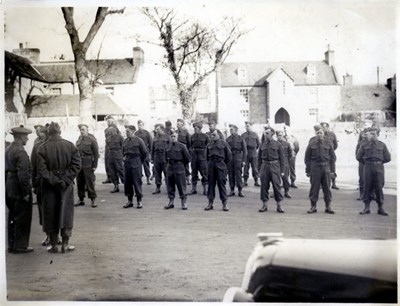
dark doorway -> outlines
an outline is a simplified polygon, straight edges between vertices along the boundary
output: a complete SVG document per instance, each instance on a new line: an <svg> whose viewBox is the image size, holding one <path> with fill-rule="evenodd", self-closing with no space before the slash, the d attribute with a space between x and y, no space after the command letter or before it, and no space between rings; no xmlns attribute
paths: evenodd
<svg viewBox="0 0 400 306"><path fill-rule="evenodd" d="M280 108L275 115L275 124L282 123L283 123L287 126L290 126L290 116L288 112L283 108Z"/></svg>

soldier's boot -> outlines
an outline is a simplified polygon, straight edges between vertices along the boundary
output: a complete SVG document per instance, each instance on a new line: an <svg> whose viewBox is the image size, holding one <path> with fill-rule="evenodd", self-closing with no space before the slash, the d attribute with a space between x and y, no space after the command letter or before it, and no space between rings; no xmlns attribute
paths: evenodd
<svg viewBox="0 0 400 306"><path fill-rule="evenodd" d="M388 214L383 208L383 204L378 204L378 210L377 212L379 215L388 216Z"/></svg>
<svg viewBox="0 0 400 306"><path fill-rule="evenodd" d="M162 185L158 184L156 186L156 190L151 194L159 194L161 192L160 188L161 186Z"/></svg>
<svg viewBox="0 0 400 306"><path fill-rule="evenodd" d="M151 185L150 179L151 181L150 177L147 177L147 185Z"/></svg>
<svg viewBox="0 0 400 306"><path fill-rule="evenodd" d="M75 246L69 245L69 237L64 237L66 236L62 237L62 241L61 252L63 253L70 252L75 250Z"/></svg>
<svg viewBox="0 0 400 306"><path fill-rule="evenodd" d="M103 184L107 184L112 183L110 177L106 177L108 178L106 180L101 183Z"/></svg>
<svg viewBox="0 0 400 306"><path fill-rule="evenodd" d="M361 215L370 214L370 203L365 203L365 207L364 210L360 211L360 213Z"/></svg>
<svg viewBox="0 0 400 306"><path fill-rule="evenodd" d="M358 201L362 201L363 199L363 192L360 188L359 197L357 199Z"/></svg>
<svg viewBox="0 0 400 306"><path fill-rule="evenodd" d="M175 199L171 198L170 197L169 202L165 207L164 205L164 209L169 209L174 208L174 200Z"/></svg>
<svg viewBox="0 0 400 306"><path fill-rule="evenodd" d="M203 184L203 195L207 195L208 193L208 184Z"/></svg>
<svg viewBox="0 0 400 306"><path fill-rule="evenodd" d="M284 213L284 209L282 208L280 202L277 202L277 212L280 213Z"/></svg>
<svg viewBox="0 0 400 306"><path fill-rule="evenodd" d="M46 235L46 237L42 242L42 246L49 246L50 244L50 239L49 235Z"/></svg>
<svg viewBox="0 0 400 306"><path fill-rule="evenodd" d="M329 202L327 202L326 205L325 213L332 214L336 213L333 211L331 207L331 203Z"/></svg>
<svg viewBox="0 0 400 306"><path fill-rule="evenodd" d="M334 178L333 177L332 182L331 188L334 189L339 190L339 189L336 184L336 178Z"/></svg>
<svg viewBox="0 0 400 306"><path fill-rule="evenodd" d="M73 206L84 206L85 204L84 199L83 198L79 198L79 201Z"/></svg>
<svg viewBox="0 0 400 306"><path fill-rule="evenodd" d="M207 211L214 209L213 208L213 200L209 200L208 206L203 209Z"/></svg>
<svg viewBox="0 0 400 306"><path fill-rule="evenodd" d="M317 213L316 203L315 201L311 201L311 208L306 212L310 214L314 213Z"/></svg>
<svg viewBox="0 0 400 306"><path fill-rule="evenodd" d="M292 181L290 187L297 189L298 188L294 181Z"/></svg>
<svg viewBox="0 0 400 306"><path fill-rule="evenodd" d="M181 200L181 206L182 210L187 210L188 208L186 204L186 197L183 197Z"/></svg>
<svg viewBox="0 0 400 306"><path fill-rule="evenodd" d="M197 194L197 182L193 182L192 187L192 189L189 194L192 195Z"/></svg>
<svg viewBox="0 0 400 306"><path fill-rule="evenodd" d="M58 239L58 233L51 233L49 234L50 240L50 245L47 249L48 252L51 253L58 253L58 249L57 245Z"/></svg>
<svg viewBox="0 0 400 306"><path fill-rule="evenodd" d="M227 201L225 200L226 201L222 201L223 211L229 211L229 209L227 205Z"/></svg>
<svg viewBox="0 0 400 306"><path fill-rule="evenodd" d="M113 190L110 191L110 193L114 193L119 192L119 188L118 184L114 184L114 186Z"/></svg>
<svg viewBox="0 0 400 306"><path fill-rule="evenodd" d="M97 208L97 203L96 205L95 200L93 197L91 200L91 207L95 208L96 206Z"/></svg>
<svg viewBox="0 0 400 306"><path fill-rule="evenodd" d="M242 189L239 189L238 192L238 196L241 197L245 197L242 191Z"/></svg>
<svg viewBox="0 0 400 306"><path fill-rule="evenodd" d="M244 179L243 186L246 186L244 187L248 186L248 179Z"/></svg>
<svg viewBox="0 0 400 306"><path fill-rule="evenodd" d="M228 193L228 197L235 196L235 192L234 189L231 188L231 190L229 194Z"/></svg>
<svg viewBox="0 0 400 306"><path fill-rule="evenodd" d="M291 193L290 195L289 190L287 190L286 192L285 190L284 197L288 198L292 198Z"/></svg>
<svg viewBox="0 0 400 306"><path fill-rule="evenodd" d="M254 186L260 187L261 186L258 181L258 178L254 178Z"/></svg>
<svg viewBox="0 0 400 306"><path fill-rule="evenodd" d="M137 204L136 208L139 209L141 209L143 207L141 198L138 198L137 200Z"/></svg>
<svg viewBox="0 0 400 306"><path fill-rule="evenodd" d="M150 181L154 179L154 174L152 174L149 179L150 179Z"/></svg>
<svg viewBox="0 0 400 306"><path fill-rule="evenodd" d="M259 212L264 212L268 210L267 203L267 201L263 201L263 205L262 206L259 210Z"/></svg>
<svg viewBox="0 0 400 306"><path fill-rule="evenodd" d="M133 204L132 199L128 199L128 202L122 207L124 208L128 208L133 207Z"/></svg>

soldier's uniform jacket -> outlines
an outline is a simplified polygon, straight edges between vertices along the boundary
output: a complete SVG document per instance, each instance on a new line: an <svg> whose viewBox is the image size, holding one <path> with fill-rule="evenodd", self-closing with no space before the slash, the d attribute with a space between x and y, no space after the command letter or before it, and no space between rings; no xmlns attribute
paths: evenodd
<svg viewBox="0 0 400 306"><path fill-rule="evenodd" d="M260 170L262 163L265 162L269 163L274 162L279 162L280 168L280 173L284 173L284 151L283 147L278 141L271 139L270 141L266 140L265 141L261 143L258 153L258 164L259 170Z"/></svg>
<svg viewBox="0 0 400 306"><path fill-rule="evenodd" d="M368 141L361 145L358 151L356 157L359 162L379 162L386 163L391 161L391 155L387 148L387 146L382 142L378 140L374 141Z"/></svg>
<svg viewBox="0 0 400 306"><path fill-rule="evenodd" d="M152 149L151 158L154 162L156 160L161 161L165 161L165 150L168 144L169 140L169 136L165 134L161 134L154 137Z"/></svg>
<svg viewBox="0 0 400 306"><path fill-rule="evenodd" d="M117 151L121 150L122 151L123 144L124 142L124 138L119 134L109 136L106 140L106 143L110 151Z"/></svg>
<svg viewBox="0 0 400 306"><path fill-rule="evenodd" d="M178 139L177 137L178 142L183 143L187 148L189 151L191 148L191 142L190 135L187 129L185 128L180 128L182 129L178 129L177 136L178 134Z"/></svg>
<svg viewBox="0 0 400 306"><path fill-rule="evenodd" d="M228 145L225 141L219 139L215 141L211 141L207 146L206 151L207 161L211 160L212 159L219 159L225 163L226 164L227 164L231 161L232 157L231 151Z"/></svg>
<svg viewBox="0 0 400 306"><path fill-rule="evenodd" d="M148 153L147 149L145 145L145 144L141 138L137 137L129 138L129 137L124 140L123 147L123 154L126 159L128 159L138 157L140 158L140 162L139 162L134 166L141 167L141 163L145 160Z"/></svg>
<svg viewBox="0 0 400 306"><path fill-rule="evenodd" d="M242 162L245 162L247 158L247 148L246 143L243 138L239 135L238 134L234 134L229 136L226 140L231 150L234 159L236 160L241 159Z"/></svg>
<svg viewBox="0 0 400 306"><path fill-rule="evenodd" d="M357 157L357 153L361 147L361 146L365 145L368 141L367 139L362 139L364 140L359 141L356 146L356 150L355 151ZM362 160L361 162L363 162Z"/></svg>
<svg viewBox="0 0 400 306"><path fill-rule="evenodd" d="M292 155L292 149L290 145L287 141L283 140L278 142L282 143L281 144L284 150L284 159L285 163L289 163L289 159Z"/></svg>
<svg viewBox="0 0 400 306"><path fill-rule="evenodd" d="M6 191L7 197L15 199L21 199L26 196L31 194L31 173L32 169L31 164L29 157L22 144L13 142L6 148L5 155L5 162L6 184Z"/></svg>
<svg viewBox="0 0 400 306"><path fill-rule="evenodd" d="M329 141L329 140L324 137L323 139L318 139L317 137L313 137L306 149L305 155L306 173L311 173L311 164L313 163L322 165L325 164L330 167L330 172L333 173L335 172L335 166L336 156L333 147Z"/></svg>
<svg viewBox="0 0 400 306"><path fill-rule="evenodd" d="M191 135L191 141L193 153L196 157L197 160L206 160L206 156L205 152L206 148L210 141L208 137L205 133L195 133Z"/></svg>
<svg viewBox="0 0 400 306"><path fill-rule="evenodd" d="M36 154L39 147L41 145L46 141L45 138L40 138L38 137L35 141L35 143L32 149L31 155L32 173L32 186L33 188L37 188L40 187L40 180L38 175L37 166L37 158Z"/></svg>
<svg viewBox="0 0 400 306"><path fill-rule="evenodd" d="M332 131L327 131L326 133L325 131L324 137L328 139L328 140L331 144L332 145L334 150L336 150L338 146L338 143L337 138L335 134L336 133L330 132Z"/></svg>
<svg viewBox="0 0 400 306"><path fill-rule="evenodd" d="M180 161L185 165L189 163L189 154L187 149L185 145L181 143L177 142L171 142L173 143L169 143L167 147L166 146L165 154L167 162L172 163Z"/></svg>
<svg viewBox="0 0 400 306"><path fill-rule="evenodd" d="M249 155L249 151L254 152L257 154L256 151L259 147L260 145L260 139L256 132L250 131L251 132L246 132L241 135L241 136L245 141L247 147L248 153Z"/></svg>
<svg viewBox="0 0 400 306"><path fill-rule="evenodd" d="M297 139L293 136L289 136L288 135L287 140L291 147L292 151L292 157L295 157L299 151L300 150L299 145L299 143Z"/></svg>
<svg viewBox="0 0 400 306"><path fill-rule="evenodd" d="M218 134L220 139L222 140L226 139L225 138L223 134L219 129L215 129L215 132L216 130ZM211 136L210 136L213 131L208 131L210 132L206 132L206 134L209 138L210 140L211 138Z"/></svg>
<svg viewBox="0 0 400 306"><path fill-rule="evenodd" d="M94 135L90 134L86 136L80 136L76 142L76 146L79 152L81 159L82 164L81 167L84 168L97 168L99 155L99 151L97 141Z"/></svg>
<svg viewBox="0 0 400 306"><path fill-rule="evenodd" d="M152 138L150 134L147 130L142 129L138 129L135 133L135 137L136 136L142 139L144 142L149 153L150 152L152 151Z"/></svg>
<svg viewBox="0 0 400 306"><path fill-rule="evenodd" d="M45 137L37 137L34 141L34 145L38 144L39 142L40 144L43 143L45 141Z"/></svg>

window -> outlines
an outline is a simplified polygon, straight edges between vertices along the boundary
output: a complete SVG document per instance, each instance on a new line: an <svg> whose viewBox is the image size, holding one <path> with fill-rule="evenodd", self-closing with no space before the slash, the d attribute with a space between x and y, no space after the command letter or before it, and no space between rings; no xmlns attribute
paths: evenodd
<svg viewBox="0 0 400 306"><path fill-rule="evenodd" d="M61 88L51 88L51 95L61 95Z"/></svg>
<svg viewBox="0 0 400 306"><path fill-rule="evenodd" d="M238 68L238 75L239 79L245 79L247 75L247 71L245 67L243 66L242 66Z"/></svg>
<svg viewBox="0 0 400 306"><path fill-rule="evenodd" d="M312 77L312 78L316 76L316 67L313 65L309 64L306 68L306 72L308 77Z"/></svg>
<svg viewBox="0 0 400 306"><path fill-rule="evenodd" d="M240 89L240 96L242 96L247 104L249 101L249 90L247 89Z"/></svg>
<svg viewBox="0 0 400 306"><path fill-rule="evenodd" d="M310 108L309 111L309 115L312 116L318 116L318 112L319 114L318 109L319 108Z"/></svg>
<svg viewBox="0 0 400 306"><path fill-rule="evenodd" d="M243 118L247 120L249 119L249 110L240 110L240 112Z"/></svg>
<svg viewBox="0 0 400 306"><path fill-rule="evenodd" d="M114 95L114 87L105 87L105 92L110 94L113 95Z"/></svg>

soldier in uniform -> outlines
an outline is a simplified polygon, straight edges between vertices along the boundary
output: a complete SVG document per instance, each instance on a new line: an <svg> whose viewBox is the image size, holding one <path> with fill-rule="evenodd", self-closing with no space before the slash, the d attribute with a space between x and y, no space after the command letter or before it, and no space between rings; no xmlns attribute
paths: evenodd
<svg viewBox="0 0 400 306"><path fill-rule="evenodd" d="M74 211L74 193L73 182L80 170L81 162L80 156L78 150L74 144L64 139L60 136L61 132L59 124L52 122L48 128L49 139L38 148L37 156L38 170L39 176L42 180L42 194L43 216L43 229L50 237L50 242L51 246L47 249L50 253L58 253L57 242L58 235L61 229L62 245L61 249L62 253L74 250L74 246L69 245L69 239L72 234Z"/></svg>
<svg viewBox="0 0 400 306"><path fill-rule="evenodd" d="M244 168L244 176L243 174L244 182L243 186L248 186L249 170L251 165L252 175L254 182L254 186L261 186L258 182L258 178L259 176L258 172L257 159L257 151L260 145L260 139L256 132L252 132L252 123L247 121L245 123L246 128L246 132L241 135L241 136L245 141L247 148L247 157Z"/></svg>
<svg viewBox="0 0 400 306"><path fill-rule="evenodd" d="M187 194L186 190L186 186L185 167L190 161L190 156L187 147L183 144L178 141L178 133L173 130L170 136L171 141L166 148L165 152L166 156L167 164L166 170L167 176L167 187L169 202L164 208L169 209L174 208L175 189L175 185L177 187L181 201L181 207L183 210L187 210L186 199Z"/></svg>
<svg viewBox="0 0 400 306"><path fill-rule="evenodd" d="M368 133L369 137L368 142L361 146L357 153L357 160L364 163L364 188L363 199L365 206L364 210L359 213L363 215L370 213L370 205L372 194L375 193L376 197L376 201L378 205L378 209L377 213L386 216L389 214L383 209L383 202L384 198L383 194L384 178L384 164L391 161L391 155L386 146L383 142L378 140L379 130L375 128L371 128Z"/></svg>
<svg viewBox="0 0 400 306"><path fill-rule="evenodd" d="M87 189L88 198L92 199L91 200L91 207L97 207L95 200L97 196L95 188L95 171L97 167L98 163L99 152L98 145L97 141L94 135L88 133L88 125L84 124L79 124L78 127L81 134L76 142L76 146L79 152L81 159L81 168L78 174L76 179L77 183L78 194L79 200L74 206L81 206L85 205L84 200L85 196L85 192ZM108 155L108 160L110 157Z"/></svg>
<svg viewBox="0 0 400 306"><path fill-rule="evenodd" d="M324 132L321 126L317 125L314 128L316 136L311 139L307 147L305 154L306 176L310 177L311 185L309 196L311 203L311 207L308 211L308 213L316 213L317 209L316 207L319 196L320 185L321 186L324 194L325 208L326 206L325 212L331 214L335 214L331 207L332 195L330 188L330 178L334 175L336 158L333 147L330 141L324 136Z"/></svg>
<svg viewBox="0 0 400 306"><path fill-rule="evenodd" d="M109 136L109 129L111 126L116 127L114 118L111 116L109 115L105 117L107 124L107 128L104 130L106 142L105 143L105 165L105 169L107 177L105 181L101 182L104 184L107 184L112 183L110 173L108 166L109 166L109 162L108 157L109 149L107 145L107 139ZM117 132L120 133L118 129L117 127Z"/></svg>
<svg viewBox="0 0 400 306"><path fill-rule="evenodd" d="M183 144L187 147L189 153L191 154L191 136L188 131L185 127L185 123L183 119L177 119L177 126L178 142L179 142ZM190 177L189 162L185 167L186 181L187 185L190 185Z"/></svg>
<svg viewBox="0 0 400 306"><path fill-rule="evenodd" d="M361 160L358 165L359 183L359 197L356 199L360 201L363 200L364 186L364 162L365 161ZM367 128L360 132L358 142L356 148L355 155L357 158L357 152L359 151L360 147L367 143L368 142L368 138L369 128Z"/></svg>
<svg viewBox="0 0 400 306"><path fill-rule="evenodd" d="M43 143L45 138L45 134L42 132L43 126L43 125L38 124L40 125L35 125L34 128L36 132L37 137L34 141L34 145L38 143L38 142Z"/></svg>
<svg viewBox="0 0 400 306"><path fill-rule="evenodd" d="M171 135L172 131L172 124L170 120L166 120L168 121L165 121L165 125L164 134L165 134L169 137Z"/></svg>
<svg viewBox="0 0 400 306"><path fill-rule="evenodd" d="M148 155L143 163L143 168L145 175L147 179L147 185L151 185L150 179L151 175L150 166L150 153L152 150L152 138L150 134L147 130L144 129L144 123L142 120L138 120L137 125L138 123L138 129L135 133L135 135L141 138L144 142L146 146L149 153L149 155Z"/></svg>
<svg viewBox="0 0 400 306"><path fill-rule="evenodd" d="M209 132L206 133L210 140L211 139L211 135L214 131L218 131L217 132L219 136L219 139L223 140L225 139L223 133L218 129L216 129L216 122L213 120L209 120L208 124L209 126Z"/></svg>
<svg viewBox="0 0 400 306"><path fill-rule="evenodd" d="M125 172L124 179L124 188L125 194L128 198L128 202L122 207L125 208L133 207L133 197L136 193L137 203L137 208L139 209L143 207L141 202L143 197L142 188L142 164L146 158L148 154L146 146L142 139L138 137L134 134L136 130L135 126L131 125L125 125L127 138L125 140L123 145L124 165Z"/></svg>
<svg viewBox="0 0 400 306"><path fill-rule="evenodd" d="M207 135L201 132L203 125L201 122L197 122L193 123L194 133L191 137L192 151L191 161L192 175L192 189L190 194L197 194L197 183L199 179L199 171L201 175L201 180L203 187L203 194L207 196L208 186L207 161L206 158L206 147L210 141Z"/></svg>
<svg viewBox="0 0 400 306"><path fill-rule="evenodd" d="M242 174L242 169L247 159L247 148L246 144L244 140L238 133L238 127L233 124L229 124L230 131L231 135L226 139L232 154L232 159L228 166L229 185L231 190L228 196L235 196L235 185L238 189L238 193L239 197L245 197L242 191L243 187Z"/></svg>
<svg viewBox="0 0 400 306"><path fill-rule="evenodd" d="M108 136L106 139L106 145L108 148L108 167L110 175L110 178L114 186L113 190L109 191L112 193L116 193L119 192L119 182L124 183L124 175L123 156L122 152L124 140L122 136L118 131L117 126L111 125L108 129Z"/></svg>
<svg viewBox="0 0 400 306"><path fill-rule="evenodd" d="M277 205L277 212L284 213L284 211L280 203L283 199L280 187L281 178L284 174L284 150L282 145L277 141L272 139L275 132L273 128L266 126L264 129L264 141L262 142L258 152L258 164L261 182L260 198L263 204L259 211L260 212L264 212L268 210L267 204L269 197L269 187L271 183Z"/></svg>
<svg viewBox="0 0 400 306"><path fill-rule="evenodd" d="M224 140L220 139L219 133L215 130L211 134L211 142L207 145L206 152L207 159L208 163L208 181L209 185L208 192L208 198L209 202L207 207L204 209L207 211L213 209L213 204L215 197L215 188L217 184L219 192L221 202L222 200L223 211L228 211L227 201L226 184L226 180L227 166L232 159L232 155L228 144Z"/></svg>
<svg viewBox="0 0 400 306"><path fill-rule="evenodd" d="M291 182L290 187L295 189L299 187L295 184L296 178L296 157L300 149L298 140L292 135L287 135L286 133L285 138L285 139L290 145L292 150L292 154L289 159L289 163L290 181Z"/></svg>
<svg viewBox="0 0 400 306"><path fill-rule="evenodd" d="M31 174L32 169L28 154L24 148L28 140L28 134L33 132L22 125L11 129L14 140L5 150L5 170L6 178L5 183L6 201L6 205L8 209L8 251L11 253L25 253L32 252L33 248L29 247L30 234L32 217L32 207Z"/></svg>
<svg viewBox="0 0 400 306"><path fill-rule="evenodd" d="M163 125L159 124L156 128L157 135L154 138L152 147L151 158L152 162L154 165L155 180L156 184L156 189L152 194L157 194L161 192L160 188L162 183L162 173L164 173L164 177L167 178L166 173L166 167L165 150L169 141L169 136L165 134L165 129Z"/></svg>
<svg viewBox="0 0 400 306"><path fill-rule="evenodd" d="M284 138L284 132L282 131L277 131L276 134L278 142L280 142L283 147L284 151L284 174L282 177L282 182L284 189L284 197L288 198L292 198L289 192L290 187L289 178L290 169L289 168L289 162L290 158L292 155L292 150L290 145Z"/></svg>
<svg viewBox="0 0 400 306"><path fill-rule="evenodd" d="M323 129L324 133L324 137L327 138L333 147L333 148L335 152L338 147L338 141L336 136L335 133L329 130L329 124L326 122L321 122L320 125ZM336 177L337 177L336 173L334 173L331 178L331 182L332 182L331 188L334 189L338 190L339 189L336 184Z"/></svg>

